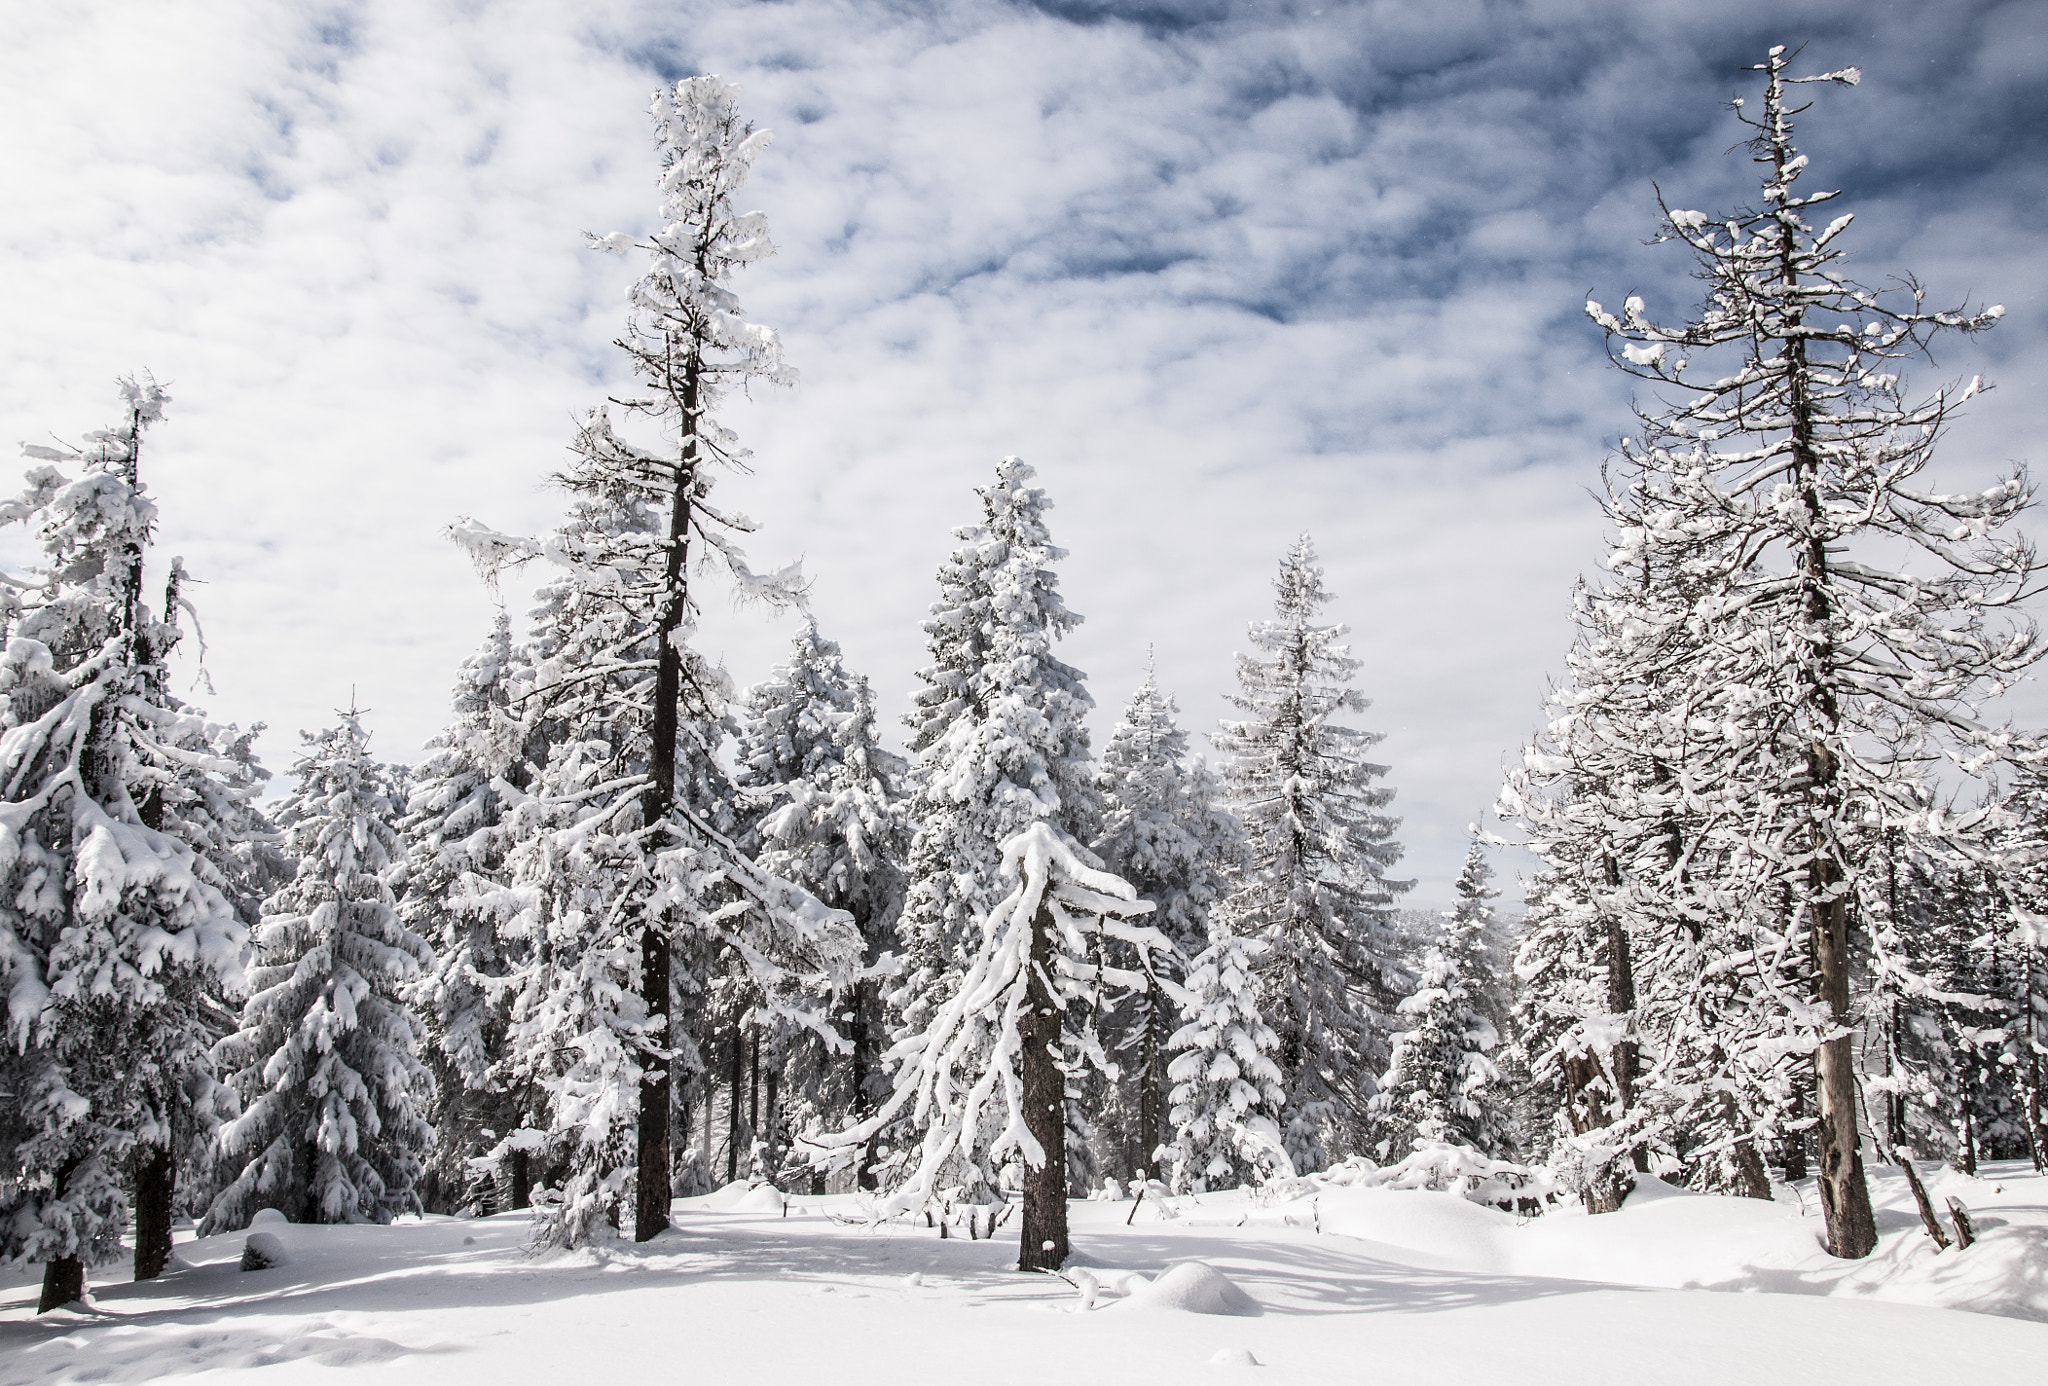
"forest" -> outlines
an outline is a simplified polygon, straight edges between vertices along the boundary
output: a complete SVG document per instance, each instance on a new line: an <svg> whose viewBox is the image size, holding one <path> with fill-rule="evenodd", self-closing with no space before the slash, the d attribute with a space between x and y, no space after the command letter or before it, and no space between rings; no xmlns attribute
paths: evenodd
<svg viewBox="0 0 2048 1386"><path fill-rule="evenodd" d="M1871 1259L1890 1232L1872 1181L1896 1169L1933 1253L1958 1257L1990 1226L1940 1181L2048 1161L2048 738L2000 709L2045 650L2029 610L2043 566L2020 524L2035 495L2023 469L1971 490L1944 489L1940 444L1984 381L1924 381L1939 341L1992 329L2003 309L1947 301L1899 267L1866 282L1845 273L1855 226L1795 143L1795 119L1861 82L1856 68L1810 75L1773 47L1732 112L1759 182L1748 205L1700 212L1658 199L1657 244L1691 263L1701 301L1683 321L1655 321L1640 298L1584 310L1637 399L1594 489L1609 542L1570 594L1572 642L1484 829L1476 821L1451 911L1406 909L1395 768L1378 762L1360 659L1310 534L1277 556L1271 611L1250 622L1227 720L1200 727L1149 677L1093 746L1087 676L1058 653L1081 616L1065 604L1048 494L1024 459L1004 457L959 502L903 730L813 616L801 574L749 566L750 519L717 503L719 477L757 464L720 406L794 381L775 330L749 320L736 286L773 253L766 218L736 200L770 144L720 77L683 77L652 100L659 229L590 241L637 266L619 339L637 391L589 407L555 476L561 522L531 536L451 514L446 530L494 593L515 574L536 585L530 610L505 609L455 671L446 727L412 765L376 759L360 708L303 737L278 795L252 739L174 692L167 661L201 637L189 575L144 590L156 527L146 443L174 411L148 373L122 379L115 421L71 446L29 445L24 490L0 510L36 555L0 587L0 995L0 1261L39 1268L39 1313L78 1305L118 1260L142 1283L180 1272L183 1241L237 1234L244 1271L264 1268L280 1226L515 1225L522 1256L592 1254L672 1237L679 1207L835 1207L843 1224L1016 1247L1003 1267L1063 1276L1092 1307L1101 1279L1069 1241L1096 1203L1173 1209L1240 1192L1257 1207L1333 1190L1439 1195L1533 1224L1615 1215L1667 1191L1815 1207L1828 1259ZM742 689L694 640L711 581L801 622L772 676ZM1511 845L1534 855L1522 912L1500 907L1495 861Z"/></svg>

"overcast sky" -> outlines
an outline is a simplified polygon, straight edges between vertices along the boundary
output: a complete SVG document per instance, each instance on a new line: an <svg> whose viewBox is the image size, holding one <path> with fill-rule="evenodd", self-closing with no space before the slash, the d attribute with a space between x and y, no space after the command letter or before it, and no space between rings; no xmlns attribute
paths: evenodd
<svg viewBox="0 0 2048 1386"><path fill-rule="evenodd" d="M492 603L440 529L458 514L537 532L560 512L542 478L562 460L573 416L625 382L615 336L634 264L583 249L580 231L649 230L655 206L646 102L659 82L706 71L743 83L745 112L776 136L743 200L767 211L779 251L736 285L754 319L779 328L803 383L730 412L758 467L720 493L760 521L755 566L805 559L818 617L894 713L907 705L935 568L998 456L1023 454L1052 497L1066 599L1087 620L1062 653L1090 674L1100 743L1152 647L1191 728L1207 729L1291 537L1313 532L1363 668L1420 904L1447 903L1466 824L1486 810L1565 650L1570 583L1603 552L1589 485L1628 417L1628 396L1579 305L1638 292L1667 317L1693 303L1685 256L1652 246L1655 183L1685 207L1732 207L1755 185L1726 102L1771 43L1804 44L1810 70L1860 65L1863 86L1819 89L1801 127L1809 183L1843 188L1861 277L1914 272L1942 299L2005 303L1998 331L1948 348L1920 384L1983 371L1997 386L1951 434L1944 466L1960 478L2035 456L2048 425L2048 7L2026 2L1229 3L1225 0L679 2L23 0L0 13L0 440L70 439L111 419L114 376L147 367L176 399L146 458L163 540L199 577L216 717L270 723L263 751L278 770L354 690L388 759L410 760L443 719L452 672L487 628ZM780 655L789 624L714 602L703 637L744 685ZM2048 698L2027 689L2017 710L2048 722Z"/></svg>

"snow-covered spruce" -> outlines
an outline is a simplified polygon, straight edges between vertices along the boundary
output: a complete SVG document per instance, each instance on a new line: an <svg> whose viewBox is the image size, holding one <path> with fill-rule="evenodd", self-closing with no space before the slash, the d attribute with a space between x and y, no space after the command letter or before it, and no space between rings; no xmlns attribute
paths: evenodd
<svg viewBox="0 0 2048 1386"><path fill-rule="evenodd" d="M1102 798L1102 828L1092 847L1108 870L1126 880L1156 908L1151 922L1172 944L1175 952L1154 965L1168 970L1167 981L1180 982L1185 961L1202 950L1211 935L1210 913L1226 889L1226 872L1242 854L1243 832L1233 816L1215 804L1219 784L1206 764L1190 756L1188 737L1176 720L1177 706L1149 670L1146 680L1133 694L1103 751L1098 780ZM1103 1125L1122 1131L1120 1176L1157 1174L1167 1130L1161 1120L1167 1094L1168 1042L1180 1025L1180 1009L1162 987L1131 994L1103 1013L1099 1024L1104 1044L1123 1076L1111 1088ZM1137 960L1112 955L1110 960L1129 967Z"/></svg>
<svg viewBox="0 0 2048 1386"><path fill-rule="evenodd" d="M1171 950L1157 930L1130 922L1152 911L1128 883L1100 869L1098 859L1058 827L1040 819L1003 843L998 870L1014 885L989 913L958 987L935 1011L927 1027L901 1040L887 1056L896 1069L895 1091L876 1115L838 1134L814 1138L820 1150L845 1160L891 1123L907 1118L913 1146L904 1176L877 1210L883 1217L927 1207L988 1203L1000 1197L1000 1168L1011 1159L1023 1164L1020 1270L1057 1270L1067 1255L1066 1087L1085 1065L1113 1075L1092 1025L1100 1006L1116 992L1155 985L1153 976L1100 963L1105 943L1124 943L1146 962Z"/></svg>
<svg viewBox="0 0 2048 1386"><path fill-rule="evenodd" d="M124 1184L137 1190L136 1277L154 1277L168 1258L176 1176L204 1146L223 1109L209 1054L220 994L239 984L244 933L219 865L187 842L170 810L192 811L191 836L207 839L203 810L232 816L238 769L217 752L218 734L168 695L163 662L180 634L143 602L143 566L157 514L139 475L144 430L162 418L168 395L149 379L120 381L126 409L118 426L87 435L82 450L31 446L27 490L0 509L0 523L24 523L41 553L28 573L0 587L0 950L6 1043L0 1050L0 1088L9 1094L0 1129L0 1260L45 1262L43 1310L82 1298L86 1267L113 1252L129 1213ZM181 569L174 563L168 597L174 611Z"/></svg>
<svg viewBox="0 0 2048 1386"><path fill-rule="evenodd" d="M1254 969L1267 944L1231 930L1226 913L1212 925L1212 942L1189 966L1183 1001L1184 1024L1169 1037L1173 1140L1165 1156L1176 1190L1199 1192L1295 1175L1278 1122L1285 1105L1282 1074L1273 1059L1280 1041L1260 1015Z"/></svg>
<svg viewBox="0 0 2048 1386"><path fill-rule="evenodd" d="M1686 245L1708 294L1695 320L1666 328L1632 298L1618 316L1593 303L1587 311L1615 345L1617 365L1678 401L1651 414L1611 471L1608 508L1617 538L1613 563L1666 594L1638 607L1612 686L1647 690L1631 739L1644 765L1631 781L1662 802L1610 802L1609 827L1644 846L1661 833L1668 849L1612 859L1617 898L1651 894L1671 924L1643 934L1674 954L1669 964L1636 958L1645 1001L1662 988L1674 1028L1657 1042L1683 1069L1649 1083L1674 1098L1700 1088L1753 1104L1723 1115L1762 1139L1788 1053L1813 1054L1819 1171L1830 1251L1856 1258L1876 1244L1859 1150L1852 975L1901 965L1880 950L1858 957L1849 917L1879 918L1885 905L1875 864L1884 828L1944 833L1921 770L1944 743L1968 770L2032 750L1981 718L1975 706L2036 660L2044 647L2019 607L2038 568L2034 548L2008 529L2032 495L2021 475L1961 494L1940 493L1920 481L1950 413L1979 388L1975 381L1908 404L1894 362L1922 352L1935 332L1989 328L1999 311L1928 310L1917 284L1873 291L1840 272L1847 215L1815 230L1805 218L1836 195L1796 191L1808 165L1791 140L1797 82L1854 82L1853 70L1794 79L1782 47L1757 66L1766 86L1760 111L1738 108L1765 176L1758 208L1724 217L1666 207L1660 239ZM1811 991L1769 973L1809 950L1815 963ZM1565 797L1586 795L1596 781L1562 786L1539 764L1529 772ZM1771 961L1753 987L1738 968L1744 959ZM1900 548L1921 555L1911 574L1890 565ZM1620 581L1588 593L1596 603L1619 591ZM1689 981L1710 976L1726 985L1703 991Z"/></svg>
<svg viewBox="0 0 2048 1386"><path fill-rule="evenodd" d="M1214 732L1228 802L1245 825L1248 841L1245 863L1231 900L1233 927L1269 944L1259 963L1261 1013L1281 1040L1277 1056L1286 1095L1283 1123L1289 1157L1300 1170L1318 1169L1335 1153L1361 1148L1367 1139L1365 1111L1386 1058L1386 1033L1404 982L1389 907L1411 884L1386 877L1402 850L1392 837L1399 822L1383 812L1394 791L1377 783L1387 769L1363 758L1380 735L1341 725L1334 719L1370 706L1349 684L1361 666L1341 642L1345 626L1317 624L1315 617L1330 600L1310 537L1303 535L1280 563L1275 618L1249 627L1255 653L1236 658L1240 691L1229 700L1246 715Z"/></svg>
<svg viewBox="0 0 2048 1386"><path fill-rule="evenodd" d="M840 649L809 620L794 639L788 660L746 694L744 727L738 747L736 785L755 818L746 840L760 869L802 886L831 907L847 911L861 935L868 970L896 948L910 826L906 815L905 762L879 744L873 698L866 680L847 672ZM829 1002L848 1051L842 1055L815 1034L775 1035L769 1104L777 1151L788 1149L779 1132L837 1128L870 1115L889 1090L880 1066L882 1021L879 977L866 970L857 982ZM874 1185L867 1158L855 1176L862 1188Z"/></svg>
<svg viewBox="0 0 2048 1386"><path fill-rule="evenodd" d="M400 921L386 876L403 857L396 789L388 769L371 759L359 714L351 709L330 729L306 735L306 750L293 769L298 782L275 814L297 863L294 879L266 901L240 1029L218 1046L243 1110L222 1132L223 1154L237 1172L213 1202L206 1221L213 1230L242 1228L266 1206L305 1223L383 1222L419 1207L415 1187L432 1133L420 1114L430 1083L417 1055L424 1027L404 1001L430 956L427 944Z"/></svg>
<svg viewBox="0 0 2048 1386"><path fill-rule="evenodd" d="M1371 1106L1379 1125L1382 1158L1403 1159L1412 1150L1439 1143L1467 1148L1490 1160L1501 1157L1511 1142L1505 1090L1491 1053L1499 1043L1502 1006L1489 947L1492 901L1500 894L1489 885L1492 873L1476 831L1455 888L1457 906L1445 915L1441 932L1423 955L1415 988L1397 1008L1405 1028L1393 1036L1391 1060Z"/></svg>
<svg viewBox="0 0 2048 1386"><path fill-rule="evenodd" d="M804 1026L840 1045L825 1019L825 993L851 984L862 943L849 918L753 866L731 835L739 826L717 750L731 730L723 672L690 645L700 598L690 579L715 565L745 594L783 605L799 600L799 573L753 574L734 539L753 525L709 504L717 469L748 456L714 414L732 389L794 381L773 330L748 322L728 282L736 270L773 252L762 214L736 212L731 201L769 137L740 118L737 87L699 76L656 94L652 110L661 165L661 226L641 243L650 263L629 292L631 312L622 344L646 393L622 401L626 421L645 421L663 441L642 447L600 406L585 417L560 483L571 494L570 515L546 540L523 540L465 522L452 531L486 570L534 558L551 565L534 616L521 728L546 759L516 819L507 865L534 961L519 979L506 1045L514 1060L508 1080L546 1094L543 1124L506 1136L506 1150L537 1150L560 1182L539 1205L536 1240L570 1246L620 1227L630 1198L633 1236L644 1241L668 1226L672 1167L673 1066L700 1063L695 1037L679 1017L723 975L741 979L762 1024ZM627 249L631 236L593 238L603 249Z"/></svg>
<svg viewBox="0 0 2048 1386"><path fill-rule="evenodd" d="M412 769L402 830L408 846L400 918L431 945L432 960L412 997L429 1033L424 1057L435 1079L434 1146L420 1190L429 1211L452 1211L464 1202L474 1181L470 1162L484 1156L505 1133L526 1126L535 1114L534 1095L512 1084L506 1040L521 978L533 965L529 897L511 889L508 860L516 831L513 810L524 801L534 778L528 730L512 707L512 687L520 671L508 616L500 611L481 649L463 664L456 679L450 724L427 745L427 756ZM513 1151L505 1163L506 1202L525 1208L532 1179L526 1151Z"/></svg>
<svg viewBox="0 0 2048 1386"><path fill-rule="evenodd" d="M1084 843L1095 837L1099 811L1084 717L1093 707L1082 673L1053 655L1053 643L1081 622L1060 597L1053 565L1066 554L1051 543L1044 513L1052 507L1043 490L1027 485L1036 473L1019 458L1007 457L997 467L993 483L979 488L984 522L954 531L959 543L939 570L940 596L923 625L930 655L908 722L915 788L910 814L917 827L910 850L908 895L901 926L908 953L908 970L892 1001L907 1028L920 1029L953 992L979 940L980 924L1004 893L999 868L1002 845L1033 822L1048 821Z"/></svg>

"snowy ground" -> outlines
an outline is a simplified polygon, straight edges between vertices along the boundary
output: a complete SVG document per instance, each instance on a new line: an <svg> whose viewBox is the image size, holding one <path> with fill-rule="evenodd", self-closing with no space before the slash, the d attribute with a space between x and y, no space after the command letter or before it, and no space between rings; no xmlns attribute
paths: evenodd
<svg viewBox="0 0 2048 1386"><path fill-rule="evenodd" d="M408 1221L389 1228L276 1228L287 1264L243 1273L241 1235L182 1243L180 1268L150 1286L98 1283L93 1310L35 1317L32 1283L0 1287L0 1382L143 1382L209 1372L208 1380L333 1381L340 1367L374 1368L369 1379L505 1386L615 1381L801 1383L1176 1383L1246 1375L1265 1382L1733 1383L1772 1380L2036 1380L2048 1362L2048 1179L2000 1165L1984 1181L1937 1175L1934 1196L1960 1195L1976 1214L1982 1240L1967 1253L1933 1253L1897 1177L1877 1179L1884 1241L1873 1259L1850 1268L1819 1253L1812 1209L1642 1189L1619 1215L1556 1214L1525 1223L1439 1194L1334 1188L1272 1208L1233 1194L1177 1202L1171 1220L1145 1204L1127 1229L1128 1202L1074 1204L1076 1261L1104 1285L1091 1312L1062 1280L1015 1274L1014 1221L995 1241L941 1240L923 1226L854 1226L855 1199L796 1199L779 1215L768 1192L678 1202L678 1228L647 1245L533 1260L523 1252L524 1217ZM1211 1265L1256 1301L1257 1316L1216 1316L1142 1302L1176 1297L1140 1283L1190 1259Z"/></svg>

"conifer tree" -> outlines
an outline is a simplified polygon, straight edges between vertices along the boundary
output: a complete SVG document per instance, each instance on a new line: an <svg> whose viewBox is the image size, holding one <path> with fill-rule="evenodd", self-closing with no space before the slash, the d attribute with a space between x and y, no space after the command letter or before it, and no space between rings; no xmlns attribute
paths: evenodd
<svg viewBox="0 0 2048 1386"><path fill-rule="evenodd" d="M839 645L822 637L810 620L795 638L788 661L746 695L746 720L738 751L737 787L759 815L748 836L760 869L800 885L831 907L847 911L862 937L867 968L895 949L909 833L905 809L905 762L879 744L872 696L866 679L847 673ZM889 1089L880 1068L881 1002L877 977L866 972L830 1005L849 1050L843 1062L818 1035L787 1036L778 1090L794 1130L833 1127L869 1116ZM868 1188L873 1179L864 1159L857 1178Z"/></svg>
<svg viewBox="0 0 2048 1386"><path fill-rule="evenodd" d="M1169 1041L1179 1026L1180 1012L1169 987L1182 981L1186 962L1204 949L1211 935L1210 913L1226 890L1226 872L1242 850L1242 830L1230 814L1215 804L1219 784L1207 765L1190 757L1187 733L1178 725L1176 704L1149 669L1145 682L1135 691L1103 751L1098 781L1103 807L1101 832L1092 846L1108 870L1126 880L1154 907L1152 922L1174 948L1162 961L1167 974L1102 1017L1103 1038L1121 1073L1111 1117L1136 1138L1131 1168L1155 1173L1163 1139ZM1130 967L1136 959L1115 960Z"/></svg>
<svg viewBox="0 0 2048 1386"><path fill-rule="evenodd" d="M717 510L708 499L719 467L744 465L748 454L714 414L734 388L793 381L774 331L748 322L728 283L734 271L773 252L762 214L736 212L731 202L768 139L739 116L737 88L709 76L682 80L653 98L662 224L642 245L651 263L632 289L623 346L646 393L622 401L626 418L651 422L665 441L644 447L621 433L603 406L585 416L561 483L571 496L570 514L555 534L539 544L463 524L454 534L487 569L538 556L553 566L533 622L531 680L523 715L547 752L508 861L535 950L509 1039L520 1081L547 1091L546 1126L517 1134L520 1147L540 1143L566 1182L549 1196L535 1233L541 1241L574 1245L617 1225L630 1195L634 1239L647 1241L669 1225L674 1059L698 1059L677 1003L698 1004L726 959L744 971L762 1017L831 1031L813 986L850 982L861 947L848 918L752 865L731 835L739 826L717 751L732 728L723 673L690 644L702 598L691 582L705 566L720 567L742 593L783 605L800 599L797 573L753 574L736 544L751 522ZM617 232L595 243L623 251L632 239Z"/></svg>
<svg viewBox="0 0 2048 1386"><path fill-rule="evenodd" d="M6 995L6 1042L0 1061L0 1189L0 1260L44 1262L43 1311L82 1298L87 1268L115 1247L127 1216L124 1172L138 1191L137 1278L157 1275L167 1257L176 1172L191 1143L221 1114L209 1051L217 996L239 983L244 928L223 888L229 882L166 821L167 804L207 793L216 805L231 798L226 761L183 743L207 737L166 693L163 661L179 637L176 626L149 610L141 587L156 510L139 475L144 432L161 419L169 396L149 379L120 381L126 407L121 424L87 435L82 450L32 446L27 490L0 510L0 523L25 523L41 553L27 577L0 584L0 701L0 994ZM168 607L177 608L175 563Z"/></svg>
<svg viewBox="0 0 2048 1386"><path fill-rule="evenodd" d="M237 1173L216 1198L206 1221L215 1230L240 1228L265 1206L305 1223L387 1222L399 1213L420 1210L416 1187L432 1132L419 1113L430 1097L429 1079L417 1055L425 1030L405 1000L431 955L425 942L401 922L387 876L403 857L396 786L389 770L372 759L359 713L351 708L329 730L305 734L306 750L294 768L297 783L275 814L298 865L292 880L265 903L241 1028L218 1049L242 1102L242 1113L223 1130L223 1150Z"/></svg>
<svg viewBox="0 0 2048 1386"><path fill-rule="evenodd" d="M1365 1111L1386 1058L1387 1020L1403 981L1389 908L1412 883L1389 880L1386 873L1400 857L1395 819L1384 812L1395 791L1376 783L1387 771L1363 756L1381 737L1334 720L1370 706L1350 684L1361 665L1340 642L1347 628L1314 620L1329 600L1310 537L1303 535L1280 563L1275 618L1249 627L1255 653L1236 659L1240 691L1228 699L1246 715L1213 734L1229 804L1246 827L1247 858L1231 904L1235 926L1269 945L1260 965L1262 1015L1278 1036L1286 1102L1283 1115L1288 1154L1298 1170L1316 1170L1335 1154L1363 1145Z"/></svg>
<svg viewBox="0 0 2048 1386"><path fill-rule="evenodd" d="M1977 381L1908 404L1893 361L1922 352L1935 332L1988 328L2000 311L1928 310L1917 282L1880 292L1842 274L1847 215L1816 231L1806 217L1837 194L1797 192L1808 161L1793 145L1794 89L1799 82L1855 83L1854 69L1796 79L1782 47L1753 69L1765 79L1761 111L1737 104L1764 173L1761 205L1722 217L1666 207L1660 238L1689 248L1708 297L1694 321L1662 327L1632 298L1618 317L1590 302L1587 311L1617 345L1617 364L1677 399L1622 447L1622 485L1628 495L1618 546L1689 585L1696 620L1681 657L1658 671L1671 734L1687 740L1680 809L1695 821L1685 860L1711 862L1714 898L1748 903L1747 917L1723 919L1769 949L1776 924L1767 903L1785 897L1784 937L1811 947L1818 1004L1786 1004L1786 1025L1755 1030L1811 1047L1818 1104L1819 1177L1830 1252L1847 1258L1869 1254L1876 1237L1859 1151L1851 913L1867 917L1878 908L1873 828L1931 823L1921 786L1926 747L1946 744L1977 764L2012 750L2012 737L1982 722L1973 707L2039 656L2036 630L2016 609L2037 567L2033 548L2007 530L2032 493L2021 475L1961 495L1938 492L1920 481L1951 411L1979 389ZM1920 569L1905 573L1883 557L1901 546L1920 555ZM1882 970L1894 962L1873 952L1865 965Z"/></svg>
<svg viewBox="0 0 2048 1386"><path fill-rule="evenodd" d="M1044 513L1052 507L1043 490L1027 485L1036 473L1018 457L1000 461L992 484L978 488L984 521L955 531L959 544L939 570L941 594L923 625L931 658L908 719L915 788L909 816L918 825L910 847L908 895L901 924L910 964L894 999L906 1032L922 1028L951 993L979 939L980 923L1005 892L1000 882L1001 845L1034 821L1048 821L1084 843L1095 838L1099 811L1084 717L1093 706L1081 672L1053 655L1053 643L1081 622L1060 597L1053 565L1066 555L1051 543Z"/></svg>
<svg viewBox="0 0 2048 1386"><path fill-rule="evenodd" d="M1167 1155L1175 1188L1196 1192L1295 1174L1278 1121L1285 1108L1283 1076L1274 1059L1280 1041L1260 1015L1254 969L1267 944L1231 930L1226 916L1211 923L1211 943L1189 966L1183 997L1184 1024L1169 1037L1173 1140Z"/></svg>
<svg viewBox="0 0 2048 1386"><path fill-rule="evenodd" d="M1488 934L1498 891L1490 887L1492 872L1476 832L1455 887L1457 906L1445 915L1442 930L1423 956L1415 988L1398 1006L1405 1028L1393 1037L1391 1059L1372 1106L1380 1121L1385 1154L1398 1160L1419 1143L1440 1142L1466 1147L1490 1158L1501 1157L1510 1140L1501 1075L1491 1055L1501 1039L1495 1017L1501 1010L1489 952Z"/></svg>
<svg viewBox="0 0 2048 1386"><path fill-rule="evenodd" d="M890 1053L896 1070L895 1091L869 1121L813 1142L827 1151L856 1149L893 1121L906 1120L916 1133L914 1150L895 1191L882 1203L882 1215L938 1205L989 1203L1000 1198L1000 1166L1013 1158L1023 1165L1020 1263L1021 1270L1057 1270L1067 1258L1067 1090L1084 1066L1110 1071L1092 1020L1114 992L1146 986L1146 975L1100 963L1106 942L1121 942L1148 960L1168 947L1159 931L1129 922L1151 912L1128 883L1102 870L1098 860L1064 831L1040 818L1004 842L997 869L1014 884L985 919L980 942L956 987L924 1029L901 1040Z"/></svg>
<svg viewBox="0 0 2048 1386"><path fill-rule="evenodd" d="M511 888L508 860L517 828L514 811L535 780L527 731L512 706L512 688L519 675L508 615L500 611L484 644L458 671L451 724L427 744L427 754L413 770L402 828L408 846L400 918L431 945L432 959L414 998L430 1039L423 1057L436 1082L435 1144L421 1196L431 1209L452 1211L470 1181L468 1164L533 1115L533 1096L512 1087L506 1041L521 975L533 961L525 898ZM509 1153L511 1206L527 1207L531 1176L524 1150Z"/></svg>

